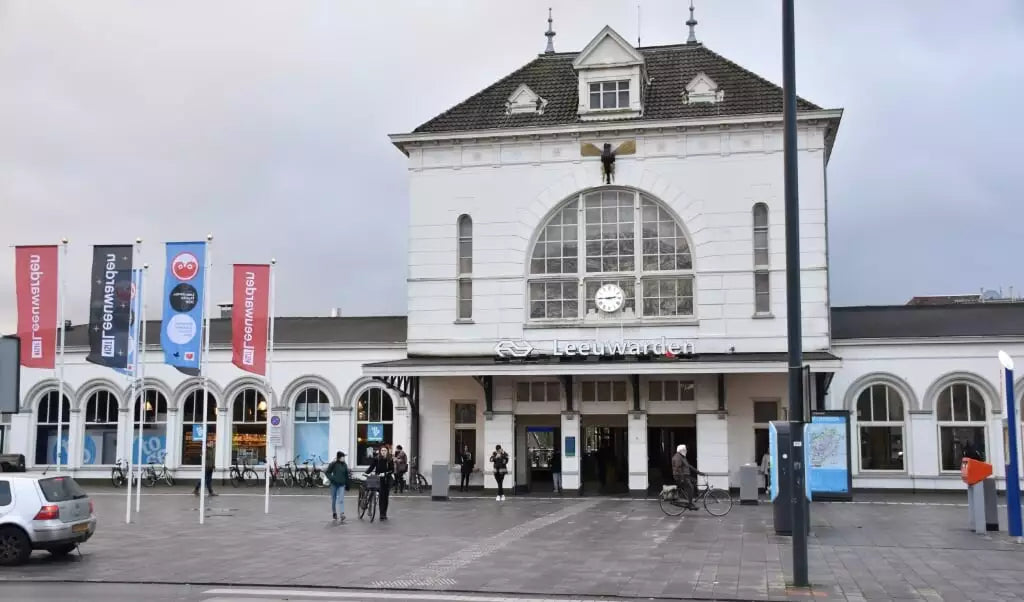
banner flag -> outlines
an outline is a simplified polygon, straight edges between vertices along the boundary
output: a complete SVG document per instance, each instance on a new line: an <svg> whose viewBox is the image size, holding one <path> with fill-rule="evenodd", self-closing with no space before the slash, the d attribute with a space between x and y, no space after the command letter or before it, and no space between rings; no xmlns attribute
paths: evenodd
<svg viewBox="0 0 1024 602"><path fill-rule="evenodd" d="M20 339L20 365L25 367L55 369L58 329L58 246L47 246L20 246L15 248L15 268L18 323L17 334Z"/></svg>
<svg viewBox="0 0 1024 602"><path fill-rule="evenodd" d="M89 351L86 361L111 368L126 368L128 364L129 328L131 321L131 284L134 249L132 245L94 245L89 328Z"/></svg>
<svg viewBox="0 0 1024 602"><path fill-rule="evenodd" d="M140 346L139 338L141 327L139 321L144 297L142 288L143 286L142 269L137 268L132 270L131 297L131 312L129 328L128 361L125 368L115 368L115 371L127 376L135 375L135 362Z"/></svg>
<svg viewBox="0 0 1024 602"><path fill-rule="evenodd" d="M232 339L232 363L241 369L259 375L266 375L270 288L270 265L236 264L234 268L233 282Z"/></svg>
<svg viewBox="0 0 1024 602"><path fill-rule="evenodd" d="M161 345L164 350L165 362L187 375L196 376L200 375L200 362L202 350L202 329L206 272L206 242L178 242L166 244L166 264L165 287L161 333Z"/></svg>

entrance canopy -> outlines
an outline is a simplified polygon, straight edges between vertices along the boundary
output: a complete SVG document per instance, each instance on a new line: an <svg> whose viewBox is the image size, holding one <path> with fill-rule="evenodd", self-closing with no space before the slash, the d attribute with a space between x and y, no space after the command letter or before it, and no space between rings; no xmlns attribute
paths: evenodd
<svg viewBox="0 0 1024 602"><path fill-rule="evenodd" d="M787 371L787 353L725 353L721 354L694 354L670 358L655 356L580 357L540 356L517 359L509 359L492 356L433 356L411 357L405 359L365 364L362 372L367 376L402 376L419 377L442 376L492 376L529 374L538 376L583 375L602 375L611 373L646 374L769 373L783 373ZM834 372L840 368L840 359L828 352L804 352L804 365L814 372Z"/></svg>

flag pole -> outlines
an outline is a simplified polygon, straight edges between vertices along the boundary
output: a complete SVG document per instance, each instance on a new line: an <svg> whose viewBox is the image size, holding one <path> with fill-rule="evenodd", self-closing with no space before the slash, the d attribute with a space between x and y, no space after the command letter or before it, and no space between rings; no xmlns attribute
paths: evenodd
<svg viewBox="0 0 1024 602"><path fill-rule="evenodd" d="M273 391L271 378L272 372L274 341L275 270L276 259L271 258L269 273L269 299L268 306L269 320L268 347L265 372L266 390L268 409L266 416L267 439L265 455L266 454L265 514L269 514L270 496L270 474L271 468L270 461L271 457L270 450L270 423L273 405Z"/></svg>
<svg viewBox="0 0 1024 602"><path fill-rule="evenodd" d="M139 360L138 345L136 342L136 351L133 365L131 367L131 382L128 396L130 407L127 454L127 481L125 520L128 525L131 521L131 508L133 477L134 477L132 453L132 438L135 428L135 417L136 407L139 406L140 411L144 411L144 396L140 395L138 403L135 403L136 394L139 389ZM142 243L141 238L137 238L136 243L133 247L133 262L139 251L138 246ZM134 485L141 490L141 474L139 474L138 482ZM136 337L139 331L136 327ZM136 315L136 322L139 316ZM139 459L141 462L141 453Z"/></svg>
<svg viewBox="0 0 1024 602"><path fill-rule="evenodd" d="M139 432L137 445L140 470L140 484L136 491L136 513L139 513L141 504L141 467L143 463L143 443L145 415L146 409L145 363L144 359L146 334L146 309L144 296L146 275L149 266L146 262L139 274L139 283L137 292L139 313L138 323L139 325L136 329L136 362L139 367L140 379L140 407L138 428ZM153 409L158 412L158 407Z"/></svg>
<svg viewBox="0 0 1024 602"><path fill-rule="evenodd" d="M209 309L210 297L210 277L212 266L211 251L213 235L209 233L206 238L206 246L205 250L206 262L203 279L203 339L201 354L200 370L203 387L203 432L201 454L201 469L199 521L201 525L205 523L205 510L207 481L206 472L206 460L209 424L208 419L208 409L209 395L208 374L210 330L210 313Z"/></svg>
<svg viewBox="0 0 1024 602"><path fill-rule="evenodd" d="M62 251L58 269L59 279L59 311L58 326L60 334L58 355L59 359L57 379L58 379L58 414L56 448L56 472L61 472L61 454L64 447L63 442L63 416L65 352L65 320L64 305L66 293L66 279L65 275L67 260L67 252L68 238L61 238ZM70 443L70 431L69 433L69 445Z"/></svg>

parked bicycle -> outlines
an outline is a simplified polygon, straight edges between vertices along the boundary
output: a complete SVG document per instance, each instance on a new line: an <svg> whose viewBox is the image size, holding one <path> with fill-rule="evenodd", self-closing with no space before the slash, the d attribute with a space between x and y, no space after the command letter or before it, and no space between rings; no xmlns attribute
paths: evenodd
<svg viewBox="0 0 1024 602"><path fill-rule="evenodd" d="M158 482L162 481L169 486L173 487L175 483L174 478L166 466L166 453L161 453L160 458L161 465L158 471L155 463L151 462L145 467L143 477L143 484L149 487L155 486Z"/></svg>
<svg viewBox="0 0 1024 602"><path fill-rule="evenodd" d="M421 493L428 490L430 486L426 478L418 471L418 461L417 457L413 457L410 463L410 468L408 480L408 491L415 493Z"/></svg>
<svg viewBox="0 0 1024 602"><path fill-rule="evenodd" d="M359 483L359 494L357 506L359 519L362 519L368 513L370 522L374 522L377 510L380 485L380 476L364 474L361 477L353 475L352 479Z"/></svg>
<svg viewBox="0 0 1024 602"><path fill-rule="evenodd" d="M127 482L127 462L122 459L118 459L116 463L111 470L111 480L114 487L117 488L123 487Z"/></svg>
<svg viewBox="0 0 1024 602"><path fill-rule="evenodd" d="M234 487L238 487L244 484L251 486L258 482L259 478L256 472L248 464L243 462L241 467L237 464L237 457L229 469L229 480Z"/></svg>
<svg viewBox="0 0 1024 602"><path fill-rule="evenodd" d="M276 455L273 459L273 466L271 472L272 485L276 487L292 487L295 483L295 470L294 465L291 461L283 465L278 465Z"/></svg>
<svg viewBox="0 0 1024 602"><path fill-rule="evenodd" d="M694 495L693 504L702 504L704 509L713 516L720 517L725 515L732 509L733 501L728 491L710 486L706 475L703 483ZM676 485L664 486L659 498L659 505L665 514L671 516L678 516L690 508L685 497Z"/></svg>
<svg viewBox="0 0 1024 602"><path fill-rule="evenodd" d="M327 480L321 467L326 464L321 456L312 456L306 459L302 466L296 470L296 479L301 487L306 488L321 488L327 486Z"/></svg>

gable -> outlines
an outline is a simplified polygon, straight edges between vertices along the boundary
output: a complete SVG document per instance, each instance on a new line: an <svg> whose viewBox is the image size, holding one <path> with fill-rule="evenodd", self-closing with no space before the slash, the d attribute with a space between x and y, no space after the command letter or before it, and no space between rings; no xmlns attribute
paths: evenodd
<svg viewBox="0 0 1024 602"><path fill-rule="evenodd" d="M719 88L718 84L703 72L696 75L685 88L684 97L684 101L688 103L696 103L705 102L712 103L720 101L724 98L724 91Z"/></svg>
<svg viewBox="0 0 1024 602"><path fill-rule="evenodd" d="M643 64L643 56L614 30L607 26L579 53L572 66L578 70L583 69Z"/></svg>
<svg viewBox="0 0 1024 602"><path fill-rule="evenodd" d="M526 84L520 84L513 92L508 99L506 103L506 112L509 114L516 114L533 113L542 114L548 101L537 94Z"/></svg>

